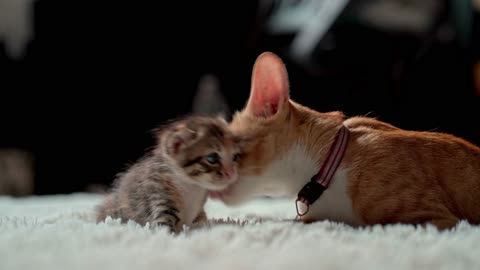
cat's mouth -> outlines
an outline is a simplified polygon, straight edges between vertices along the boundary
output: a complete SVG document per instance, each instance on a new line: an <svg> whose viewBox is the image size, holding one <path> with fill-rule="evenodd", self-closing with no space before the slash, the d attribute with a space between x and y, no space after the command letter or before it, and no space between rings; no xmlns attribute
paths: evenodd
<svg viewBox="0 0 480 270"><path fill-rule="evenodd" d="M231 185L235 182L237 178L236 175L234 175L230 177L225 177L220 179L214 180L210 179L206 181L200 181L200 185L211 192L218 193L223 193L227 190L228 190Z"/></svg>
<svg viewBox="0 0 480 270"><path fill-rule="evenodd" d="M217 191L210 191L209 194L209 198L219 200L224 201L225 197L230 195L232 193L233 185L231 184L232 185L228 185L225 189Z"/></svg>

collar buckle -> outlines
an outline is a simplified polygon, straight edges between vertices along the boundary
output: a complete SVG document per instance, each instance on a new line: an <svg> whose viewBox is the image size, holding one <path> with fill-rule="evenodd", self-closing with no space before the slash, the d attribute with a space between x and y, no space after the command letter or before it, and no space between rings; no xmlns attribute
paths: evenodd
<svg viewBox="0 0 480 270"><path fill-rule="evenodd" d="M325 187L316 181L310 181L302 188L298 194L298 200L306 204L306 205L310 205L314 203L321 195L325 190L327 188Z"/></svg>
<svg viewBox="0 0 480 270"><path fill-rule="evenodd" d="M310 205L312 205L322 194L328 187L333 177L343 158L347 147L349 136L349 130L343 125L338 132L323 164L319 172L306 184L303 187L299 192L296 202L297 218L307 214ZM305 204L307 208L304 213L300 213L298 205L299 202Z"/></svg>

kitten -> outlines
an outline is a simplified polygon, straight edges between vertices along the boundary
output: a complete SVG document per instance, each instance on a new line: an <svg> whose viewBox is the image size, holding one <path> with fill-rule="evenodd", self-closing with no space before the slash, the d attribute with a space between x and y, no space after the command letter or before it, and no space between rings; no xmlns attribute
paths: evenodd
<svg viewBox="0 0 480 270"><path fill-rule="evenodd" d="M400 223L425 225L432 224L441 229L451 228L461 220L466 220L472 224L480 224L480 148L460 138L445 133L408 131L369 117L357 117L347 118L340 112L321 113L308 108L291 100L289 96L289 85L287 71L281 59L273 53L265 52L258 57L253 69L250 97L244 109L234 115L229 128L238 136L250 135L253 139L243 151L239 164L239 179L225 190L212 193L212 197L221 199L228 205L238 204L258 196L292 197L292 215L295 211L294 198L305 200L304 185L314 185L310 179L319 172L326 159L331 161L330 148L338 145L336 138L341 134L346 140L337 148L340 158L327 164L339 164L338 169L332 169L330 184L323 185L323 189L312 195L311 191L306 191L307 195L318 196L301 205L297 212L301 221L307 222L328 219L353 225L364 225Z"/></svg>
<svg viewBox="0 0 480 270"><path fill-rule="evenodd" d="M102 204L97 207L97 222L103 221L108 216L119 218L124 222L131 220L143 225L148 222L153 225L166 225L172 232L179 233L184 224L188 226L207 220L203 207L207 198L208 190L219 190L223 189L237 178L237 161L239 149L235 139L229 131L227 122L221 118L190 116L182 120L178 120L157 131L157 143L153 150L117 178L115 182L113 191Z"/></svg>

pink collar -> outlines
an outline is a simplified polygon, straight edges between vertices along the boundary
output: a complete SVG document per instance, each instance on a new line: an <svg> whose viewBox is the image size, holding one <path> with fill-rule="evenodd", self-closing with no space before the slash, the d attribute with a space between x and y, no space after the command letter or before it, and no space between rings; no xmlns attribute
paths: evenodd
<svg viewBox="0 0 480 270"><path fill-rule="evenodd" d="M335 139L321 168L318 173L314 175L311 179L300 191L296 200L296 208L298 217L305 215L308 211L310 205L314 203L329 186L331 181L343 158L347 147L349 136L349 132L348 127L342 126L336 135ZM301 202L307 206L307 210L303 213L299 213L298 202Z"/></svg>

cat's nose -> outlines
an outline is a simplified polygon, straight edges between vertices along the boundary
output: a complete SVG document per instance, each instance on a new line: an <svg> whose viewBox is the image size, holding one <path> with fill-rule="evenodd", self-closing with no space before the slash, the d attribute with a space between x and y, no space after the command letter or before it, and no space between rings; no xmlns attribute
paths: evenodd
<svg viewBox="0 0 480 270"><path fill-rule="evenodd" d="M234 168L231 166L226 167L224 168L224 172L223 173L225 178L231 178L234 174Z"/></svg>

